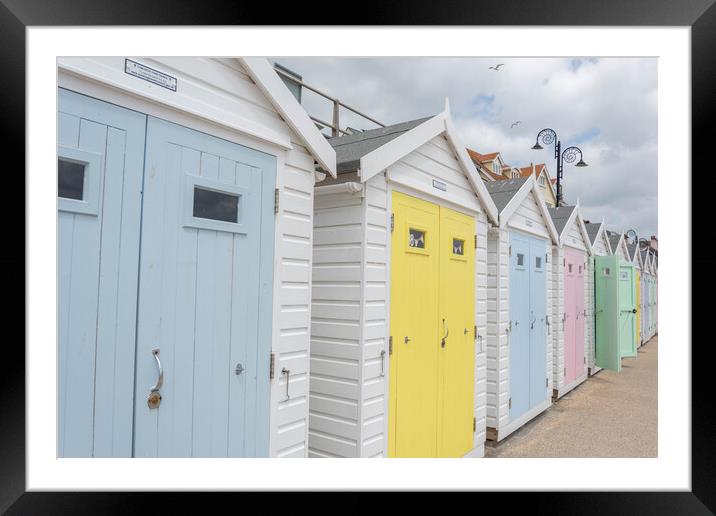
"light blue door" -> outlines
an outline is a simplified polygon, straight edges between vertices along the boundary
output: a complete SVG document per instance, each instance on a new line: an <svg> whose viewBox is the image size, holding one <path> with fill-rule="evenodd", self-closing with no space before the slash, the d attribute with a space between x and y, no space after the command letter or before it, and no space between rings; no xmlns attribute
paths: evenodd
<svg viewBox="0 0 716 516"><path fill-rule="evenodd" d="M510 314L511 327L509 343L510 412L510 420L514 420L529 410L530 406L530 371L531 367L530 334L530 310L531 298L530 277L531 273L530 258L531 251L529 238L511 231L510 240L510 274L509 278Z"/></svg>
<svg viewBox="0 0 716 516"><path fill-rule="evenodd" d="M546 247L545 241L531 237L530 242L530 342L530 409L547 400L546 370L546 276L544 266Z"/></svg>
<svg viewBox="0 0 716 516"><path fill-rule="evenodd" d="M58 218L57 222L58 324L58 455L62 457L130 457L132 450L133 399L137 286L142 181L146 116L60 88L58 92Z"/></svg>
<svg viewBox="0 0 716 516"><path fill-rule="evenodd" d="M273 202L277 159L267 154L149 116L147 126L138 313L135 400L135 455L141 457L247 457L268 455L269 389L274 231ZM155 409L147 403L157 382L159 362L163 369L163 384L158 391L162 399Z"/></svg>

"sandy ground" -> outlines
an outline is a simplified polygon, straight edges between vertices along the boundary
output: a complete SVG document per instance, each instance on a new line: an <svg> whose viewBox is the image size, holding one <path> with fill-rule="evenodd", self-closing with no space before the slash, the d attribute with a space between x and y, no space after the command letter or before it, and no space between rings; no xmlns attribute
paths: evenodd
<svg viewBox="0 0 716 516"><path fill-rule="evenodd" d="M622 371L618 373L602 370L555 403L549 409L495 446L488 440L485 451L485 457L622 457L657 457L657 379L658 335L639 348L637 358L626 358L622 360Z"/></svg>

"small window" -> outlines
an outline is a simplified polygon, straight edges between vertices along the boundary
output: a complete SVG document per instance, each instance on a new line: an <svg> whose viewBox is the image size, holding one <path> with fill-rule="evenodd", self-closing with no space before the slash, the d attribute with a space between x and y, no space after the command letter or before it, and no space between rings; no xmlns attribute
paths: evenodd
<svg viewBox="0 0 716 516"><path fill-rule="evenodd" d="M411 228L409 230L409 247L425 249L425 232Z"/></svg>
<svg viewBox="0 0 716 516"><path fill-rule="evenodd" d="M609 267L606 267L602 268L602 275L606 277L610 277L611 275L611 271Z"/></svg>
<svg viewBox="0 0 716 516"><path fill-rule="evenodd" d="M464 240L453 238L453 254L460 255L464 255Z"/></svg>
<svg viewBox="0 0 716 516"><path fill-rule="evenodd" d="M85 164L75 162L66 160L60 158L58 161L58 196L64 198L76 200L83 200L85 177Z"/></svg>
<svg viewBox="0 0 716 516"><path fill-rule="evenodd" d="M568 265L568 272L571 273L572 271L572 267L573 267L571 263L569 264Z"/></svg>
<svg viewBox="0 0 716 516"><path fill-rule="evenodd" d="M518 253L517 256L517 265L520 266L524 265L524 254L520 253Z"/></svg>
<svg viewBox="0 0 716 516"><path fill-rule="evenodd" d="M581 275L582 271L582 267L580 264L579 268L579 272Z"/></svg>
<svg viewBox="0 0 716 516"><path fill-rule="evenodd" d="M629 275L628 272L624 271L623 271L621 272L620 273L620 279L623 280L627 280L629 279Z"/></svg>
<svg viewBox="0 0 716 516"><path fill-rule="evenodd" d="M536 268L540 269L542 266L542 258L537 256L535 262Z"/></svg>
<svg viewBox="0 0 716 516"><path fill-rule="evenodd" d="M194 190L193 217L216 220L234 223L238 222L238 209L239 195L232 194L201 188L195 185Z"/></svg>

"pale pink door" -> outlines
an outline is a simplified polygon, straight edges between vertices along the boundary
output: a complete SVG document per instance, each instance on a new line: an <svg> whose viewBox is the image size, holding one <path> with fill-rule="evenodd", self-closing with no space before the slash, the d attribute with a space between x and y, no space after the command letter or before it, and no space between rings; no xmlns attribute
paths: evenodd
<svg viewBox="0 0 716 516"><path fill-rule="evenodd" d="M574 347L576 320L575 279L575 269L576 265L573 253L567 248L565 248L563 265L564 269L563 287L564 311L563 341L564 359L564 384L567 385L575 379L575 362Z"/></svg>

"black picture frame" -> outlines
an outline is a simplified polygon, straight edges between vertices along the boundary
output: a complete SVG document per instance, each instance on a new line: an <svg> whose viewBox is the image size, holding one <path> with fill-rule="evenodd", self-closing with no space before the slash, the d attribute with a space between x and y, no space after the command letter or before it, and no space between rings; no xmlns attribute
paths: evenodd
<svg viewBox="0 0 716 516"><path fill-rule="evenodd" d="M281 3L280 10L266 3L169 0L111 2L107 0L0 0L0 116L6 148L14 150L5 158L5 180L18 182L16 191L25 189L24 177L10 170L25 170L25 28L38 25L238 25L324 24L401 25L529 25L690 26L692 31L692 169L704 172L699 178L705 188L696 189L692 202L692 235L710 235L709 228L703 227L710 215L698 216L693 212L708 208L709 201L698 202L714 181L713 160L707 161L707 144L716 114L716 60L711 52L716 48L716 7L713 0L548 0L528 2L458 0L451 2L361 2L360 6L316 1L308 3ZM501 510L520 509L527 503L532 511L560 514L708 514L716 510L716 455L714 451L715 420L709 374L712 343L704 335L703 346L692 346L692 492L648 493L586 493L474 494L470 510L481 512L500 497ZM25 493L25 354L7 323L0 381L0 512L11 514L125 513L148 509L141 493ZM5 320L15 323L25 316L25 226L5 224L6 242L18 242L1 257L7 271ZM190 508L185 496L168 493L160 496L163 512ZM691 304L697 320L708 320L709 303L698 303L696 297L682 301ZM685 330L680 341L668 343L687 349L698 334L694 326L691 335ZM709 252L692 255L692 268L709 266ZM688 156L684 156L684 170L672 171L676 180L691 180ZM245 501L235 510L259 510L254 501ZM283 510L274 501L272 511Z"/></svg>

